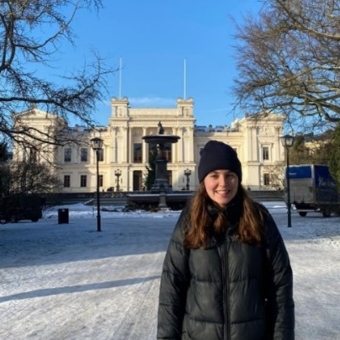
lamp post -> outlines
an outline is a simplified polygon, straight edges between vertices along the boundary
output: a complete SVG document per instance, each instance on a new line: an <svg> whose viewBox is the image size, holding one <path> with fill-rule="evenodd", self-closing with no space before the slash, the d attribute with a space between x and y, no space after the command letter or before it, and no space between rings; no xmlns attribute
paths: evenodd
<svg viewBox="0 0 340 340"><path fill-rule="evenodd" d="M191 170L190 169L186 169L185 168L184 173L186 177L186 190L189 190L190 188L189 184L190 180L190 178L189 178L191 174Z"/></svg>
<svg viewBox="0 0 340 340"><path fill-rule="evenodd" d="M285 135L281 137L281 142L283 146L286 150L286 169L285 174L287 186L287 198L288 218L288 227L292 227L291 222L291 209L290 190L290 186L289 167L289 148L293 146L294 141L294 137L290 135Z"/></svg>
<svg viewBox="0 0 340 340"><path fill-rule="evenodd" d="M119 178L121 175L121 171L122 170L118 169L116 171L115 169L116 183L116 190L118 193L120 189L119 182Z"/></svg>
<svg viewBox="0 0 340 340"><path fill-rule="evenodd" d="M92 148L96 153L96 171L97 179L96 183L97 199L97 231L100 232L101 230L101 224L100 207L100 203L99 184L99 153L102 148L103 144L103 140L97 137L91 139Z"/></svg>

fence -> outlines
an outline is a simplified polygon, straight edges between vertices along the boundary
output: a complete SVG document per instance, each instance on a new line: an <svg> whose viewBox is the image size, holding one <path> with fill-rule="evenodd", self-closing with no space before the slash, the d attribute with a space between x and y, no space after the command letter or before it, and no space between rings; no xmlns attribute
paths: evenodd
<svg viewBox="0 0 340 340"><path fill-rule="evenodd" d="M89 205L96 205L96 193L57 193L51 194L45 196L47 205L63 205L70 204L83 203ZM100 204L104 206L122 206L126 205L127 200L126 197L127 194L139 194L135 191L133 192L121 192L117 193L107 192L100 192ZM247 193L256 201L283 201L283 191L267 190L251 190ZM145 193L144 191L139 193Z"/></svg>

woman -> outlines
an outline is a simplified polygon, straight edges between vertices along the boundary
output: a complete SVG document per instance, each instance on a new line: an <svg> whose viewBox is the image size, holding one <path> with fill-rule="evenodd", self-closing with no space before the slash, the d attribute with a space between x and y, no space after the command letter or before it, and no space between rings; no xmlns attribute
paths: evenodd
<svg viewBox="0 0 340 340"><path fill-rule="evenodd" d="M176 225L164 260L160 290L157 335L157 339L208 340L233 340L294 339L294 306L292 289L293 283L291 266L285 246L273 218L263 206L251 200L241 184L242 178L241 164L236 153L229 145L216 141L209 141L202 150L198 170L200 187L188 205L183 211Z"/></svg>

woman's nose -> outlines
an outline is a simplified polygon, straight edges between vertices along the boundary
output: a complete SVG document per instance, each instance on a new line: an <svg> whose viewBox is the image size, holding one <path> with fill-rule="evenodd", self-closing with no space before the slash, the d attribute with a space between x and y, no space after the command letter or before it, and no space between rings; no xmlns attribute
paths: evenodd
<svg viewBox="0 0 340 340"><path fill-rule="evenodd" d="M228 178L225 176L220 176L219 181L219 186L225 187L226 186L228 182Z"/></svg>

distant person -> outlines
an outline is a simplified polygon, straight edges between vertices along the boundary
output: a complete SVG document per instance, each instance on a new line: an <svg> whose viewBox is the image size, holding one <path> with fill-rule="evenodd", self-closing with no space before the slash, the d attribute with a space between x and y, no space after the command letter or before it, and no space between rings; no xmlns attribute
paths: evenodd
<svg viewBox="0 0 340 340"><path fill-rule="evenodd" d="M236 153L229 145L216 141L209 141L202 150L198 170L199 188L180 216L174 230L165 256L161 278L157 330L157 339L200 340L260 340L271 339L290 340L294 339L294 311L292 271L289 258L282 238L272 217L265 207L249 198L247 191L241 186L242 178L241 164Z"/></svg>

